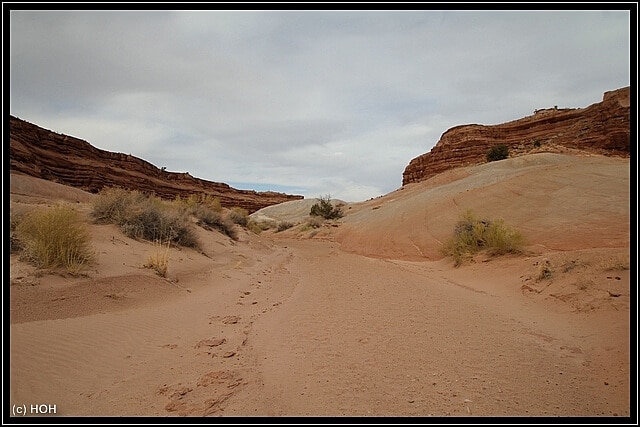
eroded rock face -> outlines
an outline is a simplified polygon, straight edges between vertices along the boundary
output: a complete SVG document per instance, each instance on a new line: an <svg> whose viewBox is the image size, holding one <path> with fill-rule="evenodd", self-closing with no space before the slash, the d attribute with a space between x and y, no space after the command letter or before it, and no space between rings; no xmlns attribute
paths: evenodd
<svg viewBox="0 0 640 427"><path fill-rule="evenodd" d="M403 185L422 181L447 170L486 162L486 155L490 148L498 144L508 145L511 156L543 151L559 152L577 150L593 153L628 157L630 153L630 87L625 87L617 90L606 92L601 102L582 109L561 109L553 108L537 110L530 116L504 124L488 126L476 124L457 126L446 131L430 152L414 158L405 169L403 176Z"/></svg>
<svg viewBox="0 0 640 427"><path fill-rule="evenodd" d="M132 190L138 190L171 200L177 196L186 197L192 194L206 193L219 198L223 207L242 207L251 213L264 207L292 200L303 199L303 196L291 195L275 192L259 192L235 189L226 184L198 179L187 173L168 172L132 155L111 152L99 149L80 139L50 131L15 117L10 116L10 171L45 179L96 193L105 187L116 186Z"/></svg>

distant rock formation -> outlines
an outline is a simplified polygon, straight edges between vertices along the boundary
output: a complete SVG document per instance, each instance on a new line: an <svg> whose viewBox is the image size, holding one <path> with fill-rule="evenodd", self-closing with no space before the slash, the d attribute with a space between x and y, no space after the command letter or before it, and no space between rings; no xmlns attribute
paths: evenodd
<svg viewBox="0 0 640 427"><path fill-rule="evenodd" d="M10 172L24 174L49 180L95 193L106 187L115 186L144 192L168 199L195 194L205 193L219 198L223 207L242 207L251 213L265 207L292 200L304 199L303 196L286 194L275 192L261 192L235 189L226 184L198 179L187 173L168 172L134 156L101 150L80 139L52 132L15 117L10 116Z"/></svg>
<svg viewBox="0 0 640 427"><path fill-rule="evenodd" d="M578 151L625 157L630 156L630 88L627 87L604 93L603 100L586 108L568 109L549 108L535 110L533 115L503 124L487 126L475 124L456 126L446 131L430 152L414 158L405 169L403 176L403 185L422 181L447 170L486 162L486 155L490 148L498 144L504 144L509 147L510 157L535 152L567 152Z"/></svg>

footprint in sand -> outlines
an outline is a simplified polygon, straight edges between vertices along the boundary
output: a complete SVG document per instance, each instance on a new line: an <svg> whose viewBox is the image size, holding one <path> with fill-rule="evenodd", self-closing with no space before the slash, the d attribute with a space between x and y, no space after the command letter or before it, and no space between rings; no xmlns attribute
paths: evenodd
<svg viewBox="0 0 640 427"><path fill-rule="evenodd" d="M195 346L196 349L204 347L216 347L226 343L226 339L224 338L213 338L209 339L205 339L198 342Z"/></svg>
<svg viewBox="0 0 640 427"><path fill-rule="evenodd" d="M160 347L165 348L174 349L178 347L178 345L176 344L166 344Z"/></svg>
<svg viewBox="0 0 640 427"><path fill-rule="evenodd" d="M166 412L174 412L181 416L196 415L208 415L213 414L222 410L222 405L238 390L247 383L238 372L222 370L223 371L212 371L200 377L194 387L182 386L180 383L173 386L164 385L158 388L157 394L162 395L167 395L170 401L165 406Z"/></svg>
<svg viewBox="0 0 640 427"><path fill-rule="evenodd" d="M225 324L229 325L230 324L237 324L240 320L240 316L235 316L229 315L231 316L227 316L222 319L222 323Z"/></svg>

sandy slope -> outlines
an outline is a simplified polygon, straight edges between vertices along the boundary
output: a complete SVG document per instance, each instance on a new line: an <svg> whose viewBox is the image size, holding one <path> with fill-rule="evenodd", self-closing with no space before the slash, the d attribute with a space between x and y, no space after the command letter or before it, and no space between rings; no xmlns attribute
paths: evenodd
<svg viewBox="0 0 640 427"><path fill-rule="evenodd" d="M92 226L93 244L100 257L83 278L38 273L12 254L10 269L10 405L55 404L59 415L179 415L288 416L292 415L513 416L629 416L637 404L629 398L635 379L631 375L630 327L631 319L630 270L614 267L629 260L629 160L598 158L520 158L520 170L506 163L455 171L366 203L351 205L339 226L323 228L312 238L294 231L256 235L243 231L237 243L218 233L198 230L205 252L171 248L168 281L141 267L153 245L128 239L113 226ZM444 239L463 205L491 216L497 213L526 232L532 242L527 255L490 259L478 256L476 262L454 269L450 260L440 258L431 241ZM54 203L28 194L28 183L21 181L20 194L12 194L11 210L29 209L33 203ZM553 268L552 279L538 279L543 265ZM77 196L58 193L53 199L69 200ZM83 202L75 205L85 213L89 206Z"/></svg>

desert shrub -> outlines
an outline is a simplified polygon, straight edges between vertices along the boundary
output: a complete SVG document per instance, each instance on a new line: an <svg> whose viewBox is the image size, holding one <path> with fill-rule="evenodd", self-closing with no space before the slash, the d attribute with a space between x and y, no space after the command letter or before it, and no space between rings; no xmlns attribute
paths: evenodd
<svg viewBox="0 0 640 427"><path fill-rule="evenodd" d="M205 206L217 212L222 212L222 207L219 198L213 196L205 193L199 193L197 194L190 194L189 196L185 197L178 196L173 200L173 204L177 206L186 209L189 213L193 214L200 206Z"/></svg>
<svg viewBox="0 0 640 427"><path fill-rule="evenodd" d="M537 139L533 141L533 145L536 149L537 148L541 147L541 141L538 139Z"/></svg>
<svg viewBox="0 0 640 427"><path fill-rule="evenodd" d="M155 242L154 245L155 247L152 253L148 256L144 266L146 268L152 269L156 271L156 273L162 277L166 277L168 269L169 257L169 243L165 244L161 242Z"/></svg>
<svg viewBox="0 0 640 427"><path fill-rule="evenodd" d="M255 234L260 235L263 230L263 229L259 223L251 219L249 219L247 225L247 229L249 230Z"/></svg>
<svg viewBox="0 0 640 427"><path fill-rule="evenodd" d="M307 221L307 225L312 228L316 229L320 227L324 224L324 219L323 221L322 217L316 216L311 216Z"/></svg>
<svg viewBox="0 0 640 427"><path fill-rule="evenodd" d="M287 221L283 221L277 224L277 232L280 232L291 228L295 225L291 222Z"/></svg>
<svg viewBox="0 0 640 427"><path fill-rule="evenodd" d="M329 195L320 198L318 203L313 204L310 211L310 216L317 216L321 217L325 219L337 219L342 217L343 213L341 207L335 206L331 203L331 199Z"/></svg>
<svg viewBox="0 0 640 427"><path fill-rule="evenodd" d="M181 246L199 248L199 243L190 223L188 211L184 207L166 203L156 197L149 197L137 191L129 191L117 188L112 188L101 191L94 200L91 213L97 223L112 223L117 225L125 235L132 238L151 241L170 242Z"/></svg>
<svg viewBox="0 0 640 427"><path fill-rule="evenodd" d="M487 153L486 157L489 162L500 160L508 158L509 154L509 149L507 145L503 144L499 144L492 147Z"/></svg>
<svg viewBox="0 0 640 427"><path fill-rule="evenodd" d="M521 253L524 245L524 238L521 233L512 229L505 224L503 220L478 220L470 209L462 214L455 227L453 237L446 241L442 248L443 255L454 257L455 266L459 266L465 259L470 257L482 250L486 250L491 255L500 255L508 253Z"/></svg>
<svg viewBox="0 0 640 427"><path fill-rule="evenodd" d="M136 207L123 222L119 225L122 231L129 237L151 241L157 241L164 242L168 241L181 246L190 247L198 247L197 239L191 227L188 215L186 212L168 208L159 204L157 200L149 199Z"/></svg>
<svg viewBox="0 0 640 427"><path fill-rule="evenodd" d="M95 222L106 224L112 223L118 225L126 221L131 212L132 207L136 206L143 202L148 197L138 191L130 191L120 188L110 187L100 191L93 200L91 214Z"/></svg>
<svg viewBox="0 0 640 427"><path fill-rule="evenodd" d="M255 226L259 228L261 231L265 231L270 229L277 228L277 222L274 220L263 220L255 222L254 221Z"/></svg>
<svg viewBox="0 0 640 427"><path fill-rule="evenodd" d="M248 223L249 218L248 217L248 210L238 207L234 207L227 213L226 218L232 222L241 226L246 227Z"/></svg>
<svg viewBox="0 0 640 427"><path fill-rule="evenodd" d="M237 240L237 234L232 221L227 218L224 218L220 212L214 210L210 207L206 205L200 205L195 213L197 220L197 224L204 228L209 230L216 229L234 240Z"/></svg>
<svg viewBox="0 0 640 427"><path fill-rule="evenodd" d="M74 274L78 273L88 265L94 258L94 252L90 244L90 236L84 224L76 211L66 206L60 205L55 207L44 209L40 209L27 213L16 226L16 233L23 249L23 255L26 260L39 268L48 268L63 267L70 273Z"/></svg>

